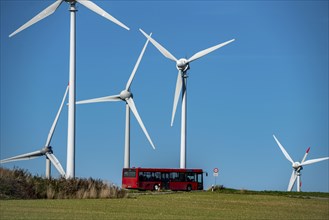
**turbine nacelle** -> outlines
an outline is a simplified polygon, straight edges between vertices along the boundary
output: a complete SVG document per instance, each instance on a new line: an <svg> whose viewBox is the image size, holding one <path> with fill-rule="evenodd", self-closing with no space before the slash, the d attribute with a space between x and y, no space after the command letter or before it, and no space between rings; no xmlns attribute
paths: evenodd
<svg viewBox="0 0 329 220"><path fill-rule="evenodd" d="M188 70L189 68L189 64L187 60L188 59L182 58L176 61L176 68L179 70L184 72Z"/></svg>
<svg viewBox="0 0 329 220"><path fill-rule="evenodd" d="M124 90L120 93L119 97L120 95L120 99L125 100L131 98L133 98L133 94L129 91L128 90Z"/></svg>
<svg viewBox="0 0 329 220"><path fill-rule="evenodd" d="M50 153L53 154L53 151L51 146L47 146L41 149L41 152L44 156L46 153Z"/></svg>

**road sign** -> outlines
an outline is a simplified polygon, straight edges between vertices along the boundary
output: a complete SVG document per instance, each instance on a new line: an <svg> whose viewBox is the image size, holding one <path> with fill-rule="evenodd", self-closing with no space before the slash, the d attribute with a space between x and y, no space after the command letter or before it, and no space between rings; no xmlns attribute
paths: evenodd
<svg viewBox="0 0 329 220"><path fill-rule="evenodd" d="M213 171L214 173L218 173L219 169L218 168L214 168Z"/></svg>
<svg viewBox="0 0 329 220"><path fill-rule="evenodd" d="M214 172L213 175L215 177L219 176L217 175L219 174Z"/></svg>

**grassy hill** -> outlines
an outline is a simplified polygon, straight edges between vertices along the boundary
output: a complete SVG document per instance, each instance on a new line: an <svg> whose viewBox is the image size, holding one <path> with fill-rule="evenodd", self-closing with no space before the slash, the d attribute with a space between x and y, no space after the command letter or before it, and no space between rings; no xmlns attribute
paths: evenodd
<svg viewBox="0 0 329 220"><path fill-rule="evenodd" d="M202 192L180 192L157 194L141 194L127 197L122 199L75 199L31 200L0 200L0 219L286 219L328 219L329 215L329 198L305 198L276 195L249 194L209 192Z"/></svg>

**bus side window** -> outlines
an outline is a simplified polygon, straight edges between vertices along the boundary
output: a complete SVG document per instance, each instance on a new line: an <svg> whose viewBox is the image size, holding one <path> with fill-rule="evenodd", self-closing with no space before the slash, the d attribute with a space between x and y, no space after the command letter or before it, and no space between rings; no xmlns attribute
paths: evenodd
<svg viewBox="0 0 329 220"><path fill-rule="evenodd" d="M155 179L156 181L160 181L161 179L161 173L159 172L155 172Z"/></svg>
<svg viewBox="0 0 329 220"><path fill-rule="evenodd" d="M171 172L170 175L170 180L173 181L179 181L179 176L177 172Z"/></svg>
<svg viewBox="0 0 329 220"><path fill-rule="evenodd" d="M169 180L169 173L162 173L162 180L167 181Z"/></svg>
<svg viewBox="0 0 329 220"><path fill-rule="evenodd" d="M186 176L186 181L191 182L195 182L196 181L195 178L195 173L187 173Z"/></svg>
<svg viewBox="0 0 329 220"><path fill-rule="evenodd" d="M144 180L144 173L143 172L139 172L139 180L142 181Z"/></svg>
<svg viewBox="0 0 329 220"><path fill-rule="evenodd" d="M185 174L183 173L179 173L179 181L184 182L185 180Z"/></svg>
<svg viewBox="0 0 329 220"><path fill-rule="evenodd" d="M144 180L149 181L151 180L151 172L145 172L145 177L146 179Z"/></svg>

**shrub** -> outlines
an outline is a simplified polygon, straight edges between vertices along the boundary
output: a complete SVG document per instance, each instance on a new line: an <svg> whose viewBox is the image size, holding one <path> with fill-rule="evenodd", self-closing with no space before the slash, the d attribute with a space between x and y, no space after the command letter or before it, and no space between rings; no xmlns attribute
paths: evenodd
<svg viewBox="0 0 329 220"><path fill-rule="evenodd" d="M97 180L91 178L87 179L79 178L68 179L63 178L57 179L47 179L37 176L33 176L25 170L16 168L11 170L0 167L0 199L83 199L106 198L122 198L126 197L126 192L120 188L111 184L105 182L99 179Z"/></svg>
<svg viewBox="0 0 329 220"><path fill-rule="evenodd" d="M225 189L227 189L222 185L214 185L207 190L209 191L221 191Z"/></svg>

